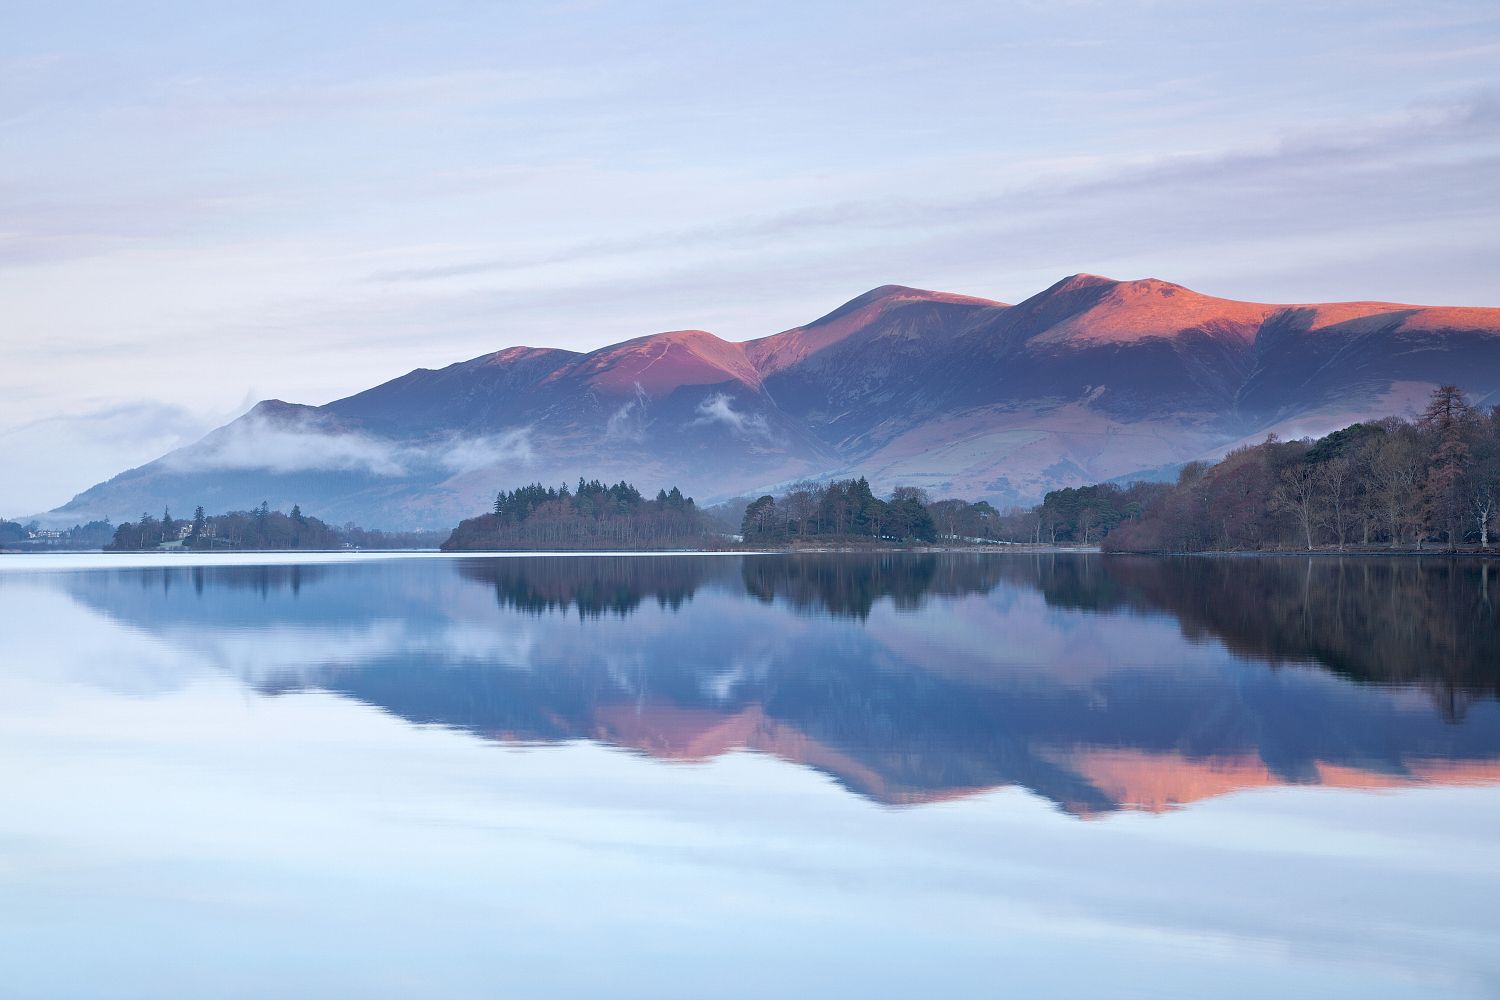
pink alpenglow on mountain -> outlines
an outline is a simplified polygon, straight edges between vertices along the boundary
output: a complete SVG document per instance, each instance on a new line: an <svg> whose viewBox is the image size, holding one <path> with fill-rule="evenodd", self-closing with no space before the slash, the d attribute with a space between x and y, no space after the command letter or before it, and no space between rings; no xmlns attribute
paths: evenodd
<svg viewBox="0 0 1500 1000"><path fill-rule="evenodd" d="M497 490L530 481L561 484L582 476L677 484L704 502L763 491L804 478L866 475L880 492L902 484L1003 505L1034 501L1051 488L1159 475L1274 432L1288 437L1322 433L1359 419L1412 412L1434 384L1456 382L1481 404L1500 403L1500 308L1426 307L1377 302L1276 305L1217 299L1156 278L1123 282L1080 273L1012 306L977 297L888 285L872 290L807 325L739 344L697 329L653 334L587 353L516 346L438 370L422 369L320 408L265 403L201 441L93 487L60 509L69 516L130 517L144 509L300 504L326 518L386 526L441 526L484 509Z"/></svg>

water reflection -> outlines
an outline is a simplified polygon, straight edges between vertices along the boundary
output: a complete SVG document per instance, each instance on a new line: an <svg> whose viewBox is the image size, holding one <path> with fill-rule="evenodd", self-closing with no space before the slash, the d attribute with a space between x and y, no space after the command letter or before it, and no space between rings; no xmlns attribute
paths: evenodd
<svg viewBox="0 0 1500 1000"><path fill-rule="evenodd" d="M746 593L768 604L779 600L801 611L825 610L831 614L865 620L878 600L889 600L896 610L917 611L932 597L953 597L990 592L1003 578L1002 560L975 554L934 555L926 554L816 554L773 556L745 560L742 564L742 576Z"/></svg>
<svg viewBox="0 0 1500 1000"><path fill-rule="evenodd" d="M1069 560L1046 562L1018 573L1019 580L1039 586L1052 604L1091 611L1165 611L1176 617L1186 637L1217 640L1242 655L1270 663L1309 662L1361 681L1420 684L1435 692L1448 714L1458 716L1469 700L1500 697L1500 593L1500 572L1487 560L1345 558L1158 558L1123 556L1092 563Z"/></svg>
<svg viewBox="0 0 1500 1000"><path fill-rule="evenodd" d="M520 559L465 559L458 564L458 572L467 579L492 587L500 608L533 613L575 611L580 617L596 618L607 613L622 617L636 611L644 600L651 599L658 607L676 610L709 581L723 579L727 565L722 560L679 557L639 557L617 556L593 557L544 556Z"/></svg>
<svg viewBox="0 0 1500 1000"><path fill-rule="evenodd" d="M1078 556L830 555L819 556L485 558L302 567L230 567L71 573L51 578L50 585L178 650L184 671L211 664L266 694L320 688L375 706L412 723L444 725L510 744L588 739L661 758L700 760L745 747L819 770L858 795L893 804L925 802L1018 784L1081 816L1128 808L1164 809L1242 787L1294 783L1365 787L1500 778L1500 648L1488 565L1452 560L1163 559Z"/></svg>

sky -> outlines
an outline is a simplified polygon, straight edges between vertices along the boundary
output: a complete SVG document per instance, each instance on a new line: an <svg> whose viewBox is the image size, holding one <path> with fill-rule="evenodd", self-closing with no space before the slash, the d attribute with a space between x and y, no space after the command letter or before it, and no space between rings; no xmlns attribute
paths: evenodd
<svg viewBox="0 0 1500 1000"><path fill-rule="evenodd" d="M738 341L802 324L870 288L891 282L1017 301L1076 271L1173 280L1212 295L1277 302L1373 299L1500 306L1500 8L1488 0L1275 2L759 3L105 3L0 3L0 462L0 515L21 516L56 506L93 483L189 442L263 398L323 404L419 367L437 367L518 344L588 349L663 329L702 328Z"/></svg>

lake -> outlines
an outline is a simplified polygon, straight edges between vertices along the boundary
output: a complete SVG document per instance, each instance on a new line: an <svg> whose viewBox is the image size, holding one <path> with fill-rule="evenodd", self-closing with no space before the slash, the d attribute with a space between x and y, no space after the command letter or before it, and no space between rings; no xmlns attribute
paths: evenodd
<svg viewBox="0 0 1500 1000"><path fill-rule="evenodd" d="M1442 558L1168 558L1022 554L527 556L8 557L0 560L0 979L5 997L1026 997L1493 997L1500 993L1500 619L1500 565Z"/></svg>

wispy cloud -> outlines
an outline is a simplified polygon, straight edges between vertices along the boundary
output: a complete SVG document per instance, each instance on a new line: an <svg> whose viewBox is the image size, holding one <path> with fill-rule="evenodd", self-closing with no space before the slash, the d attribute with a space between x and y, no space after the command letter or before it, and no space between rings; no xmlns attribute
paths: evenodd
<svg viewBox="0 0 1500 1000"><path fill-rule="evenodd" d="M229 76L180 76L165 81L137 103L119 105L119 112L137 118L220 129L273 124L288 120L316 120L335 113L344 119L365 117L389 120L391 116L450 117L512 105L536 108L559 102L583 100L619 92L631 70L626 66L615 67L510 69L476 68L405 74L274 82L254 86Z"/></svg>
<svg viewBox="0 0 1500 1000"><path fill-rule="evenodd" d="M649 396L639 382L636 382L634 397L626 401L609 416L606 425L606 438L611 440L628 441L638 443L644 440L649 400Z"/></svg>
<svg viewBox="0 0 1500 1000"><path fill-rule="evenodd" d="M1379 188L1397 187L1392 172L1439 171L1474 181L1495 177L1487 149L1500 156L1500 92L1484 91L1462 100L1421 106L1381 118L1292 130L1274 138L1211 151L1177 152L1066 163L1039 162L990 191L945 200L906 196L851 200L610 239L588 240L520 254L376 271L369 278L376 283L417 283L511 273L654 253L671 255L777 244L818 234L864 233L866 256L889 244L913 248L912 239L968 246L967 233L1018 234L1050 228L1055 232L1027 245L1028 253L1046 252L1048 245L1092 235L1100 227L1087 225L1090 212L1129 216L1132 196L1169 194L1176 207L1153 204L1152 211L1204 234L1204 213L1236 205L1235 189L1255 189L1264 200L1255 210L1281 221L1307 220L1306 225L1326 230L1347 225L1352 211L1347 198L1335 197L1347 178L1379 176ZM1384 204L1380 217L1417 216L1426 211L1408 199ZM1059 235L1059 224L1089 227ZM1447 190L1440 187L1425 194L1434 198Z"/></svg>
<svg viewBox="0 0 1500 1000"><path fill-rule="evenodd" d="M395 443L359 433L332 430L313 418L272 418L253 413L213 433L199 443L166 456L163 463L175 472L193 472L209 470L255 469L278 473L310 471L357 471L392 477L405 475L408 467L400 460L400 448Z"/></svg>
<svg viewBox="0 0 1500 1000"><path fill-rule="evenodd" d="M32 515L66 502L72 493L196 440L231 413L204 413L168 403L132 399L21 423L0 432L0 514L11 516Z"/></svg>
<svg viewBox="0 0 1500 1000"><path fill-rule="evenodd" d="M319 416L308 413L294 415L253 413L216 431L196 443L165 456L164 466L179 473L218 470L262 470L273 473L350 471L391 478L407 476L416 470L438 468L459 474L504 463L526 465L534 460L530 428L517 428L491 435L452 435L426 443L402 442L332 425Z"/></svg>
<svg viewBox="0 0 1500 1000"><path fill-rule="evenodd" d="M183 440L200 435L208 428L203 417L177 405L145 400L136 400L111 404L83 412L49 416L0 431L0 442L16 437L41 432L69 435L84 434L101 443L116 444L137 440L144 426L160 436Z"/></svg>
<svg viewBox="0 0 1500 1000"><path fill-rule="evenodd" d="M658 250L688 248L709 244L773 238L819 229L831 229L852 224L896 224L896 220L923 212L923 206L914 203L903 206L888 200L877 202L846 202L718 223L666 231L644 233L624 238L585 241L542 252L419 267L383 270L369 275L373 282L422 282L520 270Z"/></svg>
<svg viewBox="0 0 1500 1000"><path fill-rule="evenodd" d="M443 442L417 450L426 458L435 457L438 464L453 472L465 472L489 468L499 465L530 465L535 459L531 428L525 427L487 436L473 437L456 436Z"/></svg>
<svg viewBox="0 0 1500 1000"><path fill-rule="evenodd" d="M757 413L746 413L734 408L732 396L721 392L712 394L699 403L696 409L697 416L689 422L689 426L722 425L738 436L749 438L771 438L771 431L764 415Z"/></svg>

